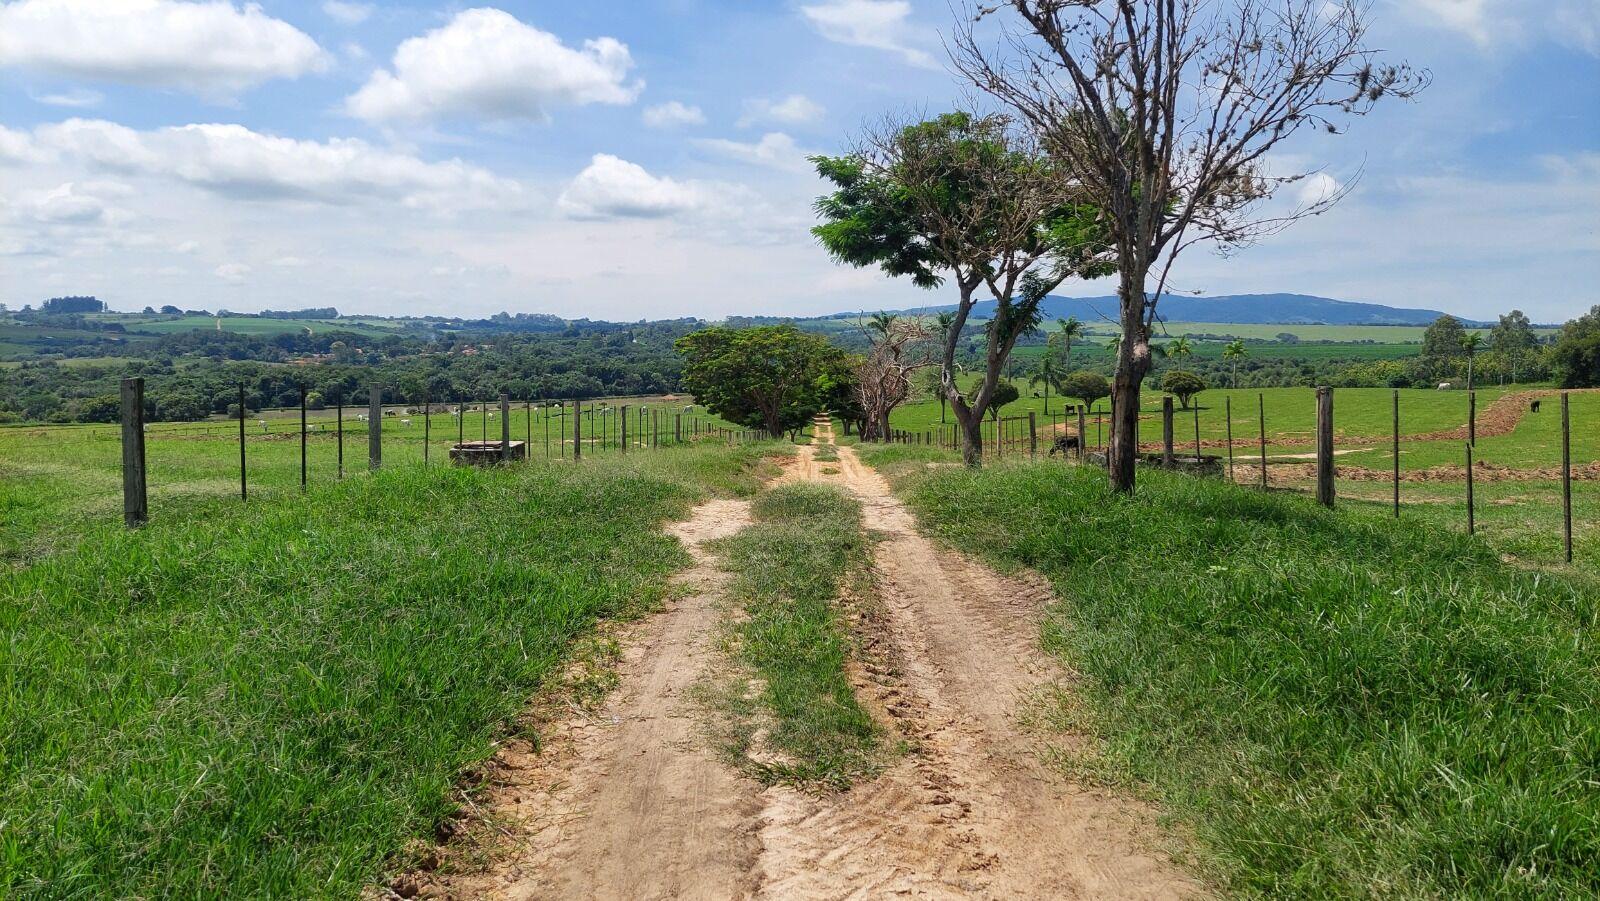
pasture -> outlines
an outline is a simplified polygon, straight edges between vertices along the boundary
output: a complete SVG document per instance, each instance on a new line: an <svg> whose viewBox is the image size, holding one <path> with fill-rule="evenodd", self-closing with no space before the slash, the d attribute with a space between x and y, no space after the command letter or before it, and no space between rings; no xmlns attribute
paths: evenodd
<svg viewBox="0 0 1600 901"><path fill-rule="evenodd" d="M121 507L121 427L114 425L0 425L0 517L7 525L0 533L0 561L30 557L78 536L87 523L119 519ZM183 515L189 508L216 498L239 499L239 422L219 419L200 423L151 423L147 432L146 451L152 516ZM384 467L448 464L448 448L459 440L498 440L502 434L497 402L473 405L462 417L436 412L430 417L393 407L382 423ZM732 425L700 409L684 415L684 404L657 397L585 401L584 453L618 454L621 440L620 406L629 404L629 444L653 448L674 443L675 416L683 415L686 438ZM245 422L247 489L252 500L298 491L301 477L299 410L254 412ZM333 409L307 412L306 482L313 486L367 475L368 439L366 407L348 407L343 413L343 468L341 477L338 414ZM568 410L513 403L511 422L512 440L530 442L531 458L569 459L572 452L572 417Z"/></svg>

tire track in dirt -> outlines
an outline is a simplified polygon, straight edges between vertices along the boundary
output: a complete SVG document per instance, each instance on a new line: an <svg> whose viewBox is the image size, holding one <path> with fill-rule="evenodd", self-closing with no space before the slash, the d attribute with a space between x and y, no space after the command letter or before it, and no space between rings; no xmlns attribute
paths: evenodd
<svg viewBox="0 0 1600 901"><path fill-rule="evenodd" d="M762 803L755 786L724 765L702 739L698 708L690 692L711 665L720 610L716 607L729 577L704 547L706 542L736 533L751 521L748 501L714 500L697 507L690 519L668 528L692 554L694 566L674 578L687 592L619 636L625 652L618 669L619 685L595 716L577 710L545 731L545 748L537 749L526 742L511 743L495 756L491 786L483 802L494 820L510 824L509 853L499 853L487 870L428 879L411 894L445 898L590 899L742 898L754 892L760 848L754 825Z"/></svg>
<svg viewBox="0 0 1600 901"><path fill-rule="evenodd" d="M911 745L911 751L878 778L839 794L819 797L779 786L768 790L761 831L763 883L757 897L815 899L909 896L935 898L1173 898L1200 894L1200 887L1154 848L1150 811L1133 802L1071 784L1042 763L1043 740L1021 726L1017 717L1035 695L1059 684L1066 674L1038 648L1042 611L1052 595L1043 580L1004 578L958 554L938 549L918 532L914 518L879 476L846 447L840 449L840 475L822 480L842 485L862 502L865 526L883 536L875 551L880 601L878 621L857 625L867 645L859 691ZM819 440L832 441L831 431L819 426Z"/></svg>

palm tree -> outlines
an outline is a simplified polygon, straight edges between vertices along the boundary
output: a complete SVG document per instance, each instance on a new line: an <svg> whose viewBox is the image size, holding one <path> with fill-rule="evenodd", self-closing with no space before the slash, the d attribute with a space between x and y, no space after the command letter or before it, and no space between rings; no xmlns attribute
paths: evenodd
<svg viewBox="0 0 1600 901"><path fill-rule="evenodd" d="M1243 339L1235 339L1224 347L1222 355L1225 360L1229 360L1232 364L1232 387L1237 389L1238 385L1237 369L1240 360L1247 356L1247 350Z"/></svg>
<svg viewBox="0 0 1600 901"><path fill-rule="evenodd" d="M1474 360L1476 349L1483 344L1483 334L1476 332L1470 332L1463 335L1460 339L1460 345L1466 352L1468 363L1468 383L1467 388L1469 392L1473 390L1474 376Z"/></svg>
<svg viewBox="0 0 1600 901"><path fill-rule="evenodd" d="M1042 383L1044 388L1044 412L1046 416L1050 416L1050 390L1053 384L1057 383L1062 373L1049 353L1042 356L1036 369L1029 379L1030 387Z"/></svg>
<svg viewBox="0 0 1600 901"><path fill-rule="evenodd" d="M1058 334L1062 341L1064 349L1064 370L1071 371L1071 350L1074 339L1082 336L1084 332L1084 326L1074 315L1064 319L1058 319Z"/></svg>
<svg viewBox="0 0 1600 901"><path fill-rule="evenodd" d="M946 310L938 313L935 320L935 325L940 341L940 352L942 358L943 348L948 339L949 333L955 321L956 316L955 312ZM944 389L941 374L940 387L937 393L941 404L941 425L946 423L946 410L947 398ZM951 372L952 380L955 372Z"/></svg>
<svg viewBox="0 0 1600 901"><path fill-rule="evenodd" d="M1187 336L1180 336L1169 341L1164 348L1166 355L1176 359L1181 359L1191 357L1193 352L1192 344Z"/></svg>

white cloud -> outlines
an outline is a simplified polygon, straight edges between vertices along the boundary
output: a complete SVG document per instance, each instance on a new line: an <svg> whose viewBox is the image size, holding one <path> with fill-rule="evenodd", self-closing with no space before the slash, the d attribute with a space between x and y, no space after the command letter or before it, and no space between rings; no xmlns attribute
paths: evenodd
<svg viewBox="0 0 1600 901"><path fill-rule="evenodd" d="M0 125L0 163L15 163L37 161L41 155L31 135L26 132L12 129Z"/></svg>
<svg viewBox="0 0 1600 901"><path fill-rule="evenodd" d="M558 206L570 216L586 219L627 218L660 218L688 212L704 206L708 198L704 189L694 184L651 175L643 167L609 154L596 154L586 168L576 176L559 197Z"/></svg>
<svg viewBox="0 0 1600 901"><path fill-rule="evenodd" d="M356 25L362 23L371 16L375 8L372 3L350 2L343 2L343 0L326 0L322 5L323 12L331 18L345 25Z"/></svg>
<svg viewBox="0 0 1600 901"><path fill-rule="evenodd" d="M398 202L411 207L444 210L508 205L521 195L521 185L459 160L428 162L414 156L381 149L357 139L332 139L323 143L264 135L239 125L200 124L141 131L101 120L74 119L36 128L30 140L35 150L109 171L158 176L180 181L221 195L244 200L283 199L331 204L352 204L374 200ZM0 149L7 137L0 133Z"/></svg>
<svg viewBox="0 0 1600 901"><path fill-rule="evenodd" d="M403 42L393 56L393 71L376 71L364 86L345 100L348 113L366 120L431 119L458 116L477 116L493 120L547 121L551 107L601 103L620 105L631 103L642 89L642 83L625 81L633 63L627 46L611 37L586 40L581 50L568 47L556 36L523 23L498 9L472 9L457 14L447 25Z"/></svg>
<svg viewBox="0 0 1600 901"><path fill-rule="evenodd" d="M779 132L772 132L764 135L759 141L751 143L722 139L703 139L695 141L695 145L720 155L749 164L792 171L809 171L811 167L807 152L800 149L789 135Z"/></svg>
<svg viewBox="0 0 1600 901"><path fill-rule="evenodd" d="M277 258L271 261L271 265L284 268L300 268L309 264L308 260L304 258L292 255L285 255Z"/></svg>
<svg viewBox="0 0 1600 901"><path fill-rule="evenodd" d="M690 125L703 125L707 120L702 110L697 106L686 105L680 101L675 100L646 108L642 113L642 122L652 128L671 128Z"/></svg>
<svg viewBox="0 0 1600 901"><path fill-rule="evenodd" d="M804 124L817 121L825 114L825 109L819 104L801 94L793 94L779 100L759 99L748 101L744 104L745 112L738 124L743 127L763 122L768 122L791 125Z"/></svg>
<svg viewBox="0 0 1600 901"><path fill-rule="evenodd" d="M106 202L83 187L69 182L49 191L28 193L22 196L17 210L24 216L36 222L51 225L74 225L79 226L104 224L112 217Z"/></svg>
<svg viewBox="0 0 1600 901"><path fill-rule="evenodd" d="M252 267L246 264L235 262L230 262L217 266L213 273L219 278L227 282L234 284L242 283L247 275L252 272Z"/></svg>
<svg viewBox="0 0 1600 901"><path fill-rule="evenodd" d="M1316 172L1307 176L1298 183L1296 199L1300 206L1308 207L1334 199L1345 186L1338 179L1324 172Z"/></svg>
<svg viewBox="0 0 1600 901"><path fill-rule="evenodd" d="M1523 0L1416 0L1399 4L1400 8L1421 22L1459 32L1487 50L1502 46L1522 46L1534 41L1545 40L1600 56L1600 4L1592 0L1541 0L1536 11L1531 11Z"/></svg>
<svg viewBox="0 0 1600 901"><path fill-rule="evenodd" d="M933 68L934 60L928 53L916 47L919 36L915 28L908 23L912 5L904 0L824 0L824 2L801 6L801 13L822 36L834 42L888 51L898 55L910 65Z"/></svg>
<svg viewBox="0 0 1600 901"><path fill-rule="evenodd" d="M49 94L33 96L32 98L37 102L48 105L73 108L85 108L97 106L105 100L102 94L96 91L80 88Z"/></svg>
<svg viewBox="0 0 1600 901"><path fill-rule="evenodd" d="M210 2L177 2L173 0L20 0L0 7L0 65L28 67L60 75L181 89L212 98L222 98L269 79L294 77L326 67L326 55L313 39L286 22L267 16L255 3L239 7L229 0Z"/></svg>

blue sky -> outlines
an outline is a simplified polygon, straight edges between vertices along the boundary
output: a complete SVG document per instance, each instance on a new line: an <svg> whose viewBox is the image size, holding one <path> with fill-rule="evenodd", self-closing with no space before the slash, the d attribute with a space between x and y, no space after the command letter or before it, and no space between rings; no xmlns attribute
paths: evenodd
<svg viewBox="0 0 1600 901"><path fill-rule="evenodd" d="M490 7L344 2L190 2L186 0L15 0L0 3L0 300L18 306L63 293L95 293L119 310L164 304L245 311L333 305L345 312L475 314L509 310L616 319L827 312L922 305L945 297L831 263L806 233L818 184L803 156L842 149L855 129L886 112L946 110L968 94L946 68L941 36L952 24L946 0L519 2ZM1209 294L1290 291L1488 316L1519 306L1539 321L1562 321L1600 300L1600 0L1376 0L1371 43L1434 72L1434 85L1415 102L1385 105L1342 137L1297 139L1275 162L1360 183L1336 210L1226 260L1196 248L1178 266L1176 288ZM1108 284L1067 284L1061 294L1108 294Z"/></svg>

